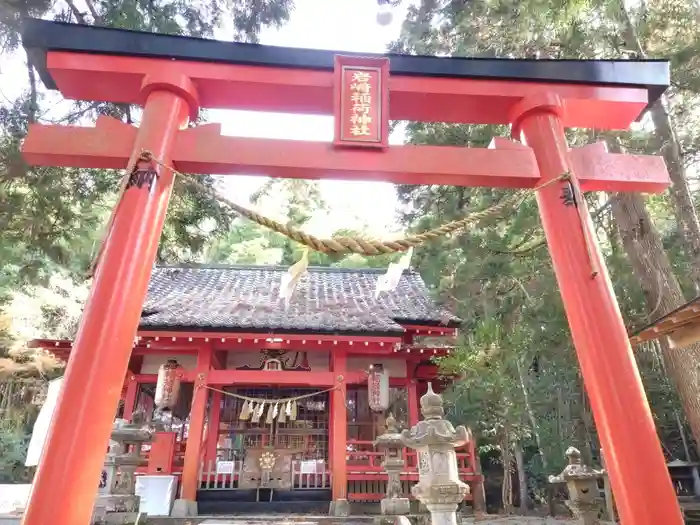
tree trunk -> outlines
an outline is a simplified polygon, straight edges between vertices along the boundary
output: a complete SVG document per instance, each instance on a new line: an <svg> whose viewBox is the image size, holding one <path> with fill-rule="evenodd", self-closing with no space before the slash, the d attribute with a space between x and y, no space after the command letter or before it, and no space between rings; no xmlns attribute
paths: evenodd
<svg viewBox="0 0 700 525"><path fill-rule="evenodd" d="M656 132L656 136L660 143L660 150L667 166L672 183L670 194L674 207L675 216L679 224L687 252L691 259L691 277L695 283L696 291L700 291L700 222L696 213L693 198L687 180L683 163L680 144L674 131L671 118L661 98L650 109L650 113Z"/></svg>
<svg viewBox="0 0 700 525"><path fill-rule="evenodd" d="M579 412L576 425L576 434L579 441L583 463L593 466L593 459L592 455L594 450L594 444L591 439L594 433L595 426L590 408L582 377L580 381L581 386L579 392Z"/></svg>
<svg viewBox="0 0 700 525"><path fill-rule="evenodd" d="M518 358L516 362L519 378L521 388L528 418L538 450L542 463L543 469L546 473L548 470L548 462L543 449L539 430L539 426L535 417L534 411L531 404L525 375L523 371L523 366Z"/></svg>
<svg viewBox="0 0 700 525"><path fill-rule="evenodd" d="M616 195L613 202L612 211L621 234L622 241L636 276L644 292L649 310L663 315L682 305L685 301L679 283L674 274L669 259L663 248L661 237L653 224L643 199L639 194L629 193L621 193ZM671 349L665 337L661 342L663 364L670 378L677 390L697 446L700 442L700 343L683 348Z"/></svg>
<svg viewBox="0 0 700 525"><path fill-rule="evenodd" d="M511 514L512 512L513 502L511 470L512 460L510 438L510 426L507 420L508 415L506 415L501 442L502 452L503 471L502 494L502 505L505 514Z"/></svg>
<svg viewBox="0 0 700 525"><path fill-rule="evenodd" d="M678 412L674 410L675 419L677 426L682 442L685 457L685 461L692 462L692 457L690 452L690 448L686 437L686 433L685 429Z"/></svg>
<svg viewBox="0 0 700 525"><path fill-rule="evenodd" d="M686 252L691 259L690 270L690 276L695 284L696 291L700 291L700 221L695 210L694 201L688 184L682 157L681 145L675 132L672 120L666 107L667 102L665 97L660 97L651 107L649 112L655 128L660 151L666 163L672 183L670 194L675 216L678 223ZM638 36L635 26L623 1L620 1L621 29L626 45L634 49L639 58L646 58L646 51Z"/></svg>
<svg viewBox="0 0 700 525"><path fill-rule="evenodd" d="M601 450L601 464L602 468L606 470L606 474L604 478L604 493L606 508L607 519L612 522L616 522L616 514L614 501L614 497L604 457L604 452L605 451Z"/></svg>
<svg viewBox="0 0 700 525"><path fill-rule="evenodd" d="M514 442L513 449L518 472L519 492L519 496L520 502L519 507L521 515L526 515L529 508L529 499L528 490L527 473L525 467L524 455L523 450L519 442Z"/></svg>

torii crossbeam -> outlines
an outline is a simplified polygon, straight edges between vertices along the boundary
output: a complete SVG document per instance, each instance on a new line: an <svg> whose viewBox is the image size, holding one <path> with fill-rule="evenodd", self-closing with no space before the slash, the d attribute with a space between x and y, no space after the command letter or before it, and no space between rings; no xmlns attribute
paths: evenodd
<svg viewBox="0 0 700 525"><path fill-rule="evenodd" d="M219 124L207 124L177 132L172 157L173 167L184 173L203 174L253 174L284 178L361 180L375 180L406 184L502 187L507 188L534 188L541 179L533 149L503 138L494 139L489 149L439 146L391 146L380 154L376 152L339 150L328 143L246 138L221 136ZM125 169L137 139L138 129L111 117L99 117L95 127L69 127L57 125L33 125L23 147L24 159L31 164L73 167ZM584 191L629 191L632 180L636 191L660 192L668 186L668 177L664 162L660 157L613 154L607 152L603 142L570 151L571 164Z"/></svg>
<svg viewBox="0 0 700 525"><path fill-rule="evenodd" d="M88 525L107 443L173 185L173 175L166 166L193 173L256 173L278 177L334 178L390 181L399 183L532 188L555 180L538 191L538 205L581 368L606 457L621 521L627 525L681 525L683 520L670 479L616 299L599 250L590 244L593 229L584 202L560 198L572 189L659 192L669 184L665 166L659 158L609 154L601 144L569 151L563 127L625 128L662 94L670 81L666 61L627 61L483 60L401 56L343 57L327 52L235 44L33 20L25 20L23 43L47 87L60 90L66 98L144 105L139 129L103 117L94 128L33 125L22 149L28 162L33 164L106 168L131 168L142 150L149 150L161 163L154 184L127 188L116 213L68 365L62 393L23 521L27 525ZM331 114L336 115L336 140L331 144L223 137L216 125L182 129L201 107ZM388 147L388 119L460 123L511 124L514 136L528 145L497 138L490 149L412 146ZM200 456L188 447L184 470L195 468ZM181 499L194 500L196 486L183 482ZM347 476L347 465L333 463L333 478ZM573 173L572 181L556 182L564 173ZM346 497L340 482L334 499ZM590 263L603 270L592 278ZM331 451L338 457L346 455L343 449Z"/></svg>

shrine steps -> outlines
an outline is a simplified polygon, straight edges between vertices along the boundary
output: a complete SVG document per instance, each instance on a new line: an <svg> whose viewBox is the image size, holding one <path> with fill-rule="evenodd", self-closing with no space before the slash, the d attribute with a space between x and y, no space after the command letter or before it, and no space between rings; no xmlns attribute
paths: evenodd
<svg viewBox="0 0 700 525"><path fill-rule="evenodd" d="M261 489L258 494L256 490L200 490L197 496L198 510L200 515L281 514L327 514L331 498L331 490L311 489L295 491L271 491L267 489Z"/></svg>

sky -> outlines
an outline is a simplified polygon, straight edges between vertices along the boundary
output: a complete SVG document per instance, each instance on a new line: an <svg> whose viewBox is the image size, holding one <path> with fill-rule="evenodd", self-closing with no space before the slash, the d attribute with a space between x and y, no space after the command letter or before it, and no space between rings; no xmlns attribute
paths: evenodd
<svg viewBox="0 0 700 525"><path fill-rule="evenodd" d="M280 29L266 29L261 32L261 43L268 45L320 49L358 53L383 53L389 44L398 37L406 9L395 8L393 22L390 26L381 26L376 22L377 6L376 0L296 0L296 6L289 23ZM306 229L318 235L328 235L338 228L361 228L372 236L384 236L387 231L398 232L401 228L395 223L396 196L393 185L387 183L338 181L321 181L322 192L330 210L329 217L315 217ZM209 121L222 122L222 131L224 135L284 139L293 139L330 142L333 138L333 116L324 116L215 110L208 113ZM227 195L236 201L236 194L253 192L264 181L258 177L237 177L226 184ZM399 129L390 139L390 143L399 144L403 142L404 136ZM224 39L230 32L224 26L217 38Z"/></svg>
<svg viewBox="0 0 700 525"><path fill-rule="evenodd" d="M395 9L393 23L382 27L376 22L377 6L376 0L297 0L290 22L278 30L270 28L262 29L261 44L291 47L323 49L357 53L383 53L390 42L398 37L405 10L400 8ZM316 235L328 235L341 228L363 229L370 236L382 237L401 230L395 220L396 196L393 185L387 183L339 181L321 181L322 196L330 211L322 217L314 217L305 229ZM333 116L322 116L219 110L207 111L208 121L222 123L222 133L230 136L321 141L333 141ZM13 55L0 58L0 95L3 104L13 100L25 86L24 82L18 83L16 78L26 78L25 57L21 51ZM265 180L262 176L223 176L222 190L228 198L244 205L248 204L249 197ZM44 105L52 108L46 119L58 117L70 107L68 102L61 102L57 95L51 95L51 101ZM225 25L216 34L217 39L228 40L231 32ZM403 133L399 130L390 137L390 143L399 144L403 142ZM274 206L267 205L260 211L276 218Z"/></svg>

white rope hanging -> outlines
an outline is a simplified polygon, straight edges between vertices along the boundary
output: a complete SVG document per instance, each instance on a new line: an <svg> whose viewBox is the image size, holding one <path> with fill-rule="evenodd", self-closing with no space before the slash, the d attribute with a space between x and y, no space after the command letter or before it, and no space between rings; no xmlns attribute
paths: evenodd
<svg viewBox="0 0 700 525"><path fill-rule="evenodd" d="M248 396L244 396L207 386L202 387L225 395L237 398L244 401L238 419L241 421L250 421L251 423L258 424L263 421L267 424L271 424L276 420L280 423L288 421L296 421L298 412L298 402L305 399L309 398L335 390L337 386L320 391L287 398L273 399L262 398L260 399Z"/></svg>

